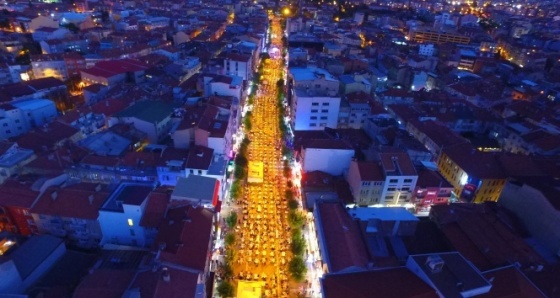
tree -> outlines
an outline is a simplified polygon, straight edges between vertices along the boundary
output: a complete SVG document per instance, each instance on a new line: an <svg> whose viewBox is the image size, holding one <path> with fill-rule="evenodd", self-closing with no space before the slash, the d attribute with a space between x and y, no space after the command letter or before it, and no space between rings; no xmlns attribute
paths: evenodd
<svg viewBox="0 0 560 298"><path fill-rule="evenodd" d="M235 242L235 235L232 233L228 233L225 237L224 241L225 241L226 246L230 246L234 244Z"/></svg>
<svg viewBox="0 0 560 298"><path fill-rule="evenodd" d="M222 297L233 297L234 293L234 289L232 285L227 281L223 281L218 285L217 290L218 294Z"/></svg>
<svg viewBox="0 0 560 298"><path fill-rule="evenodd" d="M301 229L299 233L292 233L292 238L291 249L292 253L296 256L303 256L304 251L305 253L306 245L305 238L301 235Z"/></svg>
<svg viewBox="0 0 560 298"><path fill-rule="evenodd" d="M295 210L299 207L299 203L296 200L292 199L288 201L288 206L290 210Z"/></svg>
<svg viewBox="0 0 560 298"><path fill-rule="evenodd" d="M237 213L233 211L226 218L226 222L227 226L231 229L233 229L237 223L238 218Z"/></svg>
<svg viewBox="0 0 560 298"><path fill-rule="evenodd" d="M289 266L289 271L291 274L292 278L296 281L300 282L304 280L307 269L304 261L302 257L296 256L290 261Z"/></svg>
<svg viewBox="0 0 560 298"><path fill-rule="evenodd" d="M294 194L292 190L291 189L287 189L285 192L285 196L288 201L293 200L294 198ZM290 180L289 182L291 182Z"/></svg>
<svg viewBox="0 0 560 298"><path fill-rule="evenodd" d="M289 212L288 219L289 225L293 228L301 228L305 222L305 218L303 214L300 212L296 210L293 210Z"/></svg>
<svg viewBox="0 0 560 298"><path fill-rule="evenodd" d="M240 184L239 180L235 180L232 184L230 190L230 197L235 200L236 200L240 197L242 189ZM235 172L234 175L235 177Z"/></svg>

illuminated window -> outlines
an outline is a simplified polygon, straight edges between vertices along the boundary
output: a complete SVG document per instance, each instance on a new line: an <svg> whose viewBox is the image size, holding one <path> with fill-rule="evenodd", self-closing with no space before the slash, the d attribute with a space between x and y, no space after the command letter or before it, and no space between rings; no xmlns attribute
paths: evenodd
<svg viewBox="0 0 560 298"><path fill-rule="evenodd" d="M128 224L129 226L133 226L133 220L132 219L128 219Z"/></svg>

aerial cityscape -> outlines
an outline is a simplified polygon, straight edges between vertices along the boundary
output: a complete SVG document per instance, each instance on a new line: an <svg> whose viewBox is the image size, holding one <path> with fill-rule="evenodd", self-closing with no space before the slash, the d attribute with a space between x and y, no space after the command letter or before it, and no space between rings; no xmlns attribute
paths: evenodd
<svg viewBox="0 0 560 298"><path fill-rule="evenodd" d="M126 0L0 0L0 297L59 298L269 298L351 298L560 297L560 2L535 0L178 0L148 1Z"/></svg>

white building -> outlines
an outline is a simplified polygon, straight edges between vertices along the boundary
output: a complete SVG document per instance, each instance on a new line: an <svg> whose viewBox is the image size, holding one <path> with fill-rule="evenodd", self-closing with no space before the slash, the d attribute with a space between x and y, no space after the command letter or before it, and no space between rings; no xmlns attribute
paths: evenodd
<svg viewBox="0 0 560 298"><path fill-rule="evenodd" d="M125 182L120 184L100 208L98 220L100 224L103 236L101 245L108 243L122 245L138 246L142 247L146 245L146 239L144 229L140 224L148 200L147 199L154 186L152 183L129 182Z"/></svg>
<svg viewBox="0 0 560 298"><path fill-rule="evenodd" d="M433 44L419 44L419 54L424 56L428 56L430 57L434 55L435 49Z"/></svg>
<svg viewBox="0 0 560 298"><path fill-rule="evenodd" d="M289 95L289 101L291 105L291 124L295 130L323 130L325 127L336 128L338 124L338 118L341 98L338 96L340 84L339 80L323 69L311 67L306 68L289 68L289 81L291 79L292 89Z"/></svg>
<svg viewBox="0 0 560 298"><path fill-rule="evenodd" d="M221 96L231 96L236 98L240 100L242 98L243 90L243 78L239 76L220 75L210 74L201 75L202 85L204 92L204 96L210 96L214 95Z"/></svg>
<svg viewBox="0 0 560 298"><path fill-rule="evenodd" d="M225 73L230 75L242 77L245 80L250 80L253 74L252 55L248 54L232 53L227 53L224 59L224 65Z"/></svg>
<svg viewBox="0 0 560 298"><path fill-rule="evenodd" d="M44 99L32 99L0 105L0 140L18 136L27 132L32 128L42 126L42 125L50 122L57 117L56 107L52 101Z"/></svg>
<svg viewBox="0 0 560 298"><path fill-rule="evenodd" d="M351 160L355 155L354 149L347 143L341 140L334 140L328 139L324 140L316 139L311 139L303 142L301 150L301 158L302 168L304 172L321 171L329 174L335 176L341 175L349 169Z"/></svg>

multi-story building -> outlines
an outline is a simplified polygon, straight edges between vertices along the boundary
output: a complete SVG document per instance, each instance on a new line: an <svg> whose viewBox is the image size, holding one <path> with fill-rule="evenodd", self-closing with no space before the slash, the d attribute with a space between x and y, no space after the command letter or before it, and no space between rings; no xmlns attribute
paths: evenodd
<svg viewBox="0 0 560 298"><path fill-rule="evenodd" d="M65 187L50 187L40 196L35 204L30 211L40 233L45 233L65 238L69 244L84 248L93 248L97 247L103 238L100 224L98 220L99 214L99 209L108 197L105 187L100 184L88 183L79 183Z"/></svg>
<svg viewBox="0 0 560 298"><path fill-rule="evenodd" d="M147 243L143 227L139 224L142 218L147 204L147 198L154 187L154 183L124 182L119 185L107 199L100 208L98 220L100 225L103 237L101 245L108 243L120 245L127 245L144 247Z"/></svg>
<svg viewBox="0 0 560 298"><path fill-rule="evenodd" d="M132 123L136 129L147 134L147 137L150 142L156 143L169 135L172 125L172 121L171 117L175 106L170 104L159 101L141 101L114 115L112 118L118 122L123 123Z"/></svg>
<svg viewBox="0 0 560 298"><path fill-rule="evenodd" d="M341 175L348 170L351 161L355 154L354 148L342 140L328 139L307 139L302 142L300 150L302 167L304 172L321 171L336 176Z"/></svg>
<svg viewBox="0 0 560 298"><path fill-rule="evenodd" d="M453 146L445 147L442 150L438 160L438 170L454 188L455 193L462 201L480 203L486 201L497 201L501 193L506 181L506 175L497 159L493 153L481 152L472 147L467 144L458 144Z"/></svg>
<svg viewBox="0 0 560 298"><path fill-rule="evenodd" d="M418 176L412 162L406 153L396 152L379 154L379 161L373 162L366 162L352 161L349 168L347 178L355 203L362 206L369 205L402 205L410 204L413 192L416 186Z"/></svg>
<svg viewBox="0 0 560 298"><path fill-rule="evenodd" d="M249 80L252 78L253 74L252 55L247 54L233 53L227 53L224 58L224 65L225 73L229 75L237 76L241 77L245 80Z"/></svg>
<svg viewBox="0 0 560 298"><path fill-rule="evenodd" d="M14 102L7 104L0 105L0 139L5 139L18 136L28 132L31 128L39 127L51 121L57 117L56 107L52 101L44 99L29 99L29 100Z"/></svg>
<svg viewBox="0 0 560 298"><path fill-rule="evenodd" d="M121 83L139 83L143 81L145 72L147 68L146 64L134 59L123 59L119 60L103 61L97 63L91 68L80 70L82 80L86 85L97 84L101 84L106 86L113 87Z"/></svg>
<svg viewBox="0 0 560 298"><path fill-rule="evenodd" d="M419 43L431 43L438 44L447 43L466 44L470 44L470 37L465 36L453 31L438 30L434 29L426 28L413 28L409 33L409 40Z"/></svg>
<svg viewBox="0 0 560 298"><path fill-rule="evenodd" d="M5 179L17 173L20 167L33 160L35 157L33 150L21 148L16 143L4 142L0 142L0 183L3 183Z"/></svg>
<svg viewBox="0 0 560 298"><path fill-rule="evenodd" d="M21 175L20 177L7 179L0 188L0 223L0 230L4 231L8 231L26 236L38 233L37 227L30 211L39 195L49 186L61 184L66 180L67 175L60 175L45 179L46 177Z"/></svg>
<svg viewBox="0 0 560 298"><path fill-rule="evenodd" d="M336 128L338 124L338 117L341 99L339 95L339 88L340 84L338 80L325 70L319 68L310 67L306 68L289 68L289 79L288 86L292 87L289 92L288 99L291 110L291 124L295 130L323 130L325 127Z"/></svg>

